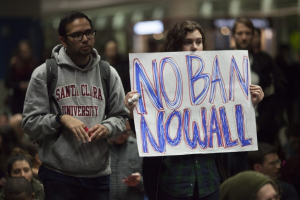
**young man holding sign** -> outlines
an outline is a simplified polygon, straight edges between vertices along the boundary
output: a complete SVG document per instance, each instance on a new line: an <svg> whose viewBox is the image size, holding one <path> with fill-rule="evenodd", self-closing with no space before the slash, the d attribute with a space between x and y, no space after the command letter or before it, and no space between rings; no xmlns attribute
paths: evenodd
<svg viewBox="0 0 300 200"><path fill-rule="evenodd" d="M192 154L190 155L171 156L159 157L145 157L143 165L144 183L145 190L147 195L150 200L159 199L177 200L181 199L188 200L192 199L207 200L219 200L219 189L220 183L228 177L226 155L218 154ZM204 31L198 23L190 21L185 21L174 24L176 25L168 32L163 49L164 52L187 51L201 51L206 50L206 47ZM250 85L250 91L253 105L257 105L263 97L263 92L259 86ZM125 105L129 109L131 117L133 117L133 110L137 102L132 100L132 97L137 94L137 91L131 91L126 96L124 100Z"/></svg>

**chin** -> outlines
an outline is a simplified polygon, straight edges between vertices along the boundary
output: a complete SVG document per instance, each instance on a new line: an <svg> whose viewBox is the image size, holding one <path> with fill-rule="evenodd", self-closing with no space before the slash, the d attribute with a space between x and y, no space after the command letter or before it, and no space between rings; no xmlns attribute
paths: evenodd
<svg viewBox="0 0 300 200"><path fill-rule="evenodd" d="M91 51L86 51L78 53L81 55L84 56L90 55L92 51L90 50Z"/></svg>

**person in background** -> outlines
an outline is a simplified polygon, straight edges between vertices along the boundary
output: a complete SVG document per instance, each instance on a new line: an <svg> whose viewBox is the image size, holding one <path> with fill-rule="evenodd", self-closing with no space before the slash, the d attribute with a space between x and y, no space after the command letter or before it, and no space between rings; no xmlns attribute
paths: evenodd
<svg viewBox="0 0 300 200"><path fill-rule="evenodd" d="M232 36L236 45L234 49L237 50L248 50L250 64L251 66L251 83L255 85L259 85L262 89L264 93L264 99L255 107L256 113L257 138L259 142L265 142L273 144L277 136L279 129L282 125L280 119L282 115L283 106L282 106L286 93L286 80L282 73L269 54L262 51L255 53L253 51L253 41L255 33L255 28L252 22L249 18L238 18L235 22L232 31ZM232 176L247 169L247 162L246 158L247 152L234 152L228 154L230 176Z"/></svg>
<svg viewBox="0 0 300 200"><path fill-rule="evenodd" d="M44 48L41 53L39 60L38 66L44 64L47 59L51 58L52 51L50 50L52 49L48 49Z"/></svg>
<svg viewBox="0 0 300 200"><path fill-rule="evenodd" d="M9 178L4 188L4 192L3 197L4 200L34 200L35 194L34 194L30 183L26 178L22 177L13 177Z"/></svg>
<svg viewBox="0 0 300 200"><path fill-rule="evenodd" d="M130 83L129 66L129 61L126 57L121 55L118 50L118 45L116 40L112 39L109 39L105 44L104 49L104 53L103 60L105 60L108 62L115 68L119 75L121 79L122 83L125 93L129 92L131 89Z"/></svg>
<svg viewBox="0 0 300 200"><path fill-rule="evenodd" d="M273 146L269 144L265 143L258 143L258 150L256 151L252 151L248 152L247 158L249 169L252 170L262 173L271 177L277 180L280 176L281 162L277 153L277 149ZM295 189L291 184L278 180L278 182L282 190L281 199L282 200L299 200L298 194L297 193Z"/></svg>
<svg viewBox="0 0 300 200"><path fill-rule="evenodd" d="M27 40L21 40L18 45L16 55L11 58L10 65L6 74L5 80L5 84L8 89L9 97L9 102L10 110L12 114L21 113L23 112L23 107L26 93L29 81L32 73L37 66L37 63L33 56L31 46Z"/></svg>
<svg viewBox="0 0 300 200"><path fill-rule="evenodd" d="M13 129L8 125L2 125L4 126L0 126L0 189L5 185L6 179L6 166L7 160L11 155L13 151L14 148L18 147L23 148L23 143L20 143Z"/></svg>
<svg viewBox="0 0 300 200"><path fill-rule="evenodd" d="M277 136L279 129L283 126L282 117L283 104L286 97L287 87L287 83L286 79L280 69L270 55L265 52L261 51L255 54L252 49L253 39L255 30L254 26L252 22L249 18L238 18L235 22L232 31L233 38L236 44L235 49L238 50L248 50L251 67L251 83L257 85L261 87L264 93L264 98L257 106L257 133L258 141L273 144Z"/></svg>
<svg viewBox="0 0 300 200"><path fill-rule="evenodd" d="M44 200L45 198L43 185L37 180L33 177L32 170L32 166L29 154L23 150L19 148L15 148L11 156L8 160L7 163L7 176L8 178L15 177L25 177L31 184L33 191L35 195L35 199L40 200ZM2 189L0 197L1 195L2 197L4 192ZM2 200L1 197L0 200Z"/></svg>
<svg viewBox="0 0 300 200"><path fill-rule="evenodd" d="M7 125L9 121L9 116L8 112L2 109L0 109L0 126L5 125Z"/></svg>
<svg viewBox="0 0 300 200"><path fill-rule="evenodd" d="M38 174L39 168L42 164L41 160L39 159L38 150L38 144L35 143L35 144L27 142L27 143L24 144L24 148L29 154L31 158L32 168L33 177L38 180L39 180Z"/></svg>
<svg viewBox="0 0 300 200"><path fill-rule="evenodd" d="M159 200L163 199L174 200L189 200L193 199L204 200L219 200L219 185L228 178L228 173L227 154L217 153L219 154L197 154L174 156L150 157L145 157L143 161L143 173L145 190L147 197L151 200ZM162 50L164 52L187 51L201 51L206 50L206 42L204 32L201 26L196 22L186 20L175 24L168 33ZM255 106L263 99L263 92L259 86L251 85L250 89L252 104ZM130 112L131 119L133 116L133 110L137 102L129 104L128 99L132 98L133 95L137 94L137 91L131 91L125 96L124 103ZM130 126L133 130L134 125Z"/></svg>
<svg viewBox="0 0 300 200"><path fill-rule="evenodd" d="M279 197L274 187L274 183L272 179L263 174L259 172L251 171L245 171L237 174L231 177L221 184L220 189L220 196L221 196L220 200L278 200Z"/></svg>
<svg viewBox="0 0 300 200"><path fill-rule="evenodd" d="M54 94L58 107L53 101L49 102L49 97L46 85L47 79L46 63L42 64L33 72L26 95L24 107L22 129L32 138L39 141L39 157L42 162L38 175L43 183L45 191L45 198L50 200L63 199L99 199L104 200L109 198L110 162L107 140L115 138L125 129L125 118L129 114L122 102L125 96L120 78L115 69L106 62L102 62L100 56L94 46L96 32L93 28L93 23L84 13L74 11L66 13L60 22L58 31L61 44L55 46L52 52L52 56L57 64L58 76ZM106 67L108 72L106 77L109 81L106 86L102 85L100 67ZM61 114L57 108L61 108ZM107 94L103 93L106 88Z"/></svg>
<svg viewBox="0 0 300 200"><path fill-rule="evenodd" d="M300 93L298 92L297 92L300 85L300 81L298 77L299 72L300 74L300 69L299 64L295 62L292 58L291 51L289 44L281 43L278 47L277 54L274 60L279 67L280 69L283 73L287 81L287 95L286 102L284 102L284 107L286 111L288 124L291 124L296 123L300 120L299 115L299 111Z"/></svg>
<svg viewBox="0 0 300 200"><path fill-rule="evenodd" d="M17 114L12 115L9 120L9 124L12 128L14 131L16 135L16 137L20 144L21 143L25 143L30 141L31 140L29 136L25 134L25 133L22 129L22 115L21 113L17 113Z"/></svg>
<svg viewBox="0 0 300 200"><path fill-rule="evenodd" d="M262 50L261 47L261 30L258 28L254 28L254 34L252 42L252 49L253 53L258 53Z"/></svg>
<svg viewBox="0 0 300 200"><path fill-rule="evenodd" d="M300 127L299 123L295 124L289 125L286 131L289 147L289 156L288 158L283 165L282 168L281 172L282 172L281 178L282 180L291 184L294 186L297 192L299 197L300 197Z"/></svg>
<svg viewBox="0 0 300 200"><path fill-rule="evenodd" d="M126 130L122 132L122 134L113 140L109 140L109 146L111 161L111 168L112 172L110 182L110 200L143 200L144 196L144 190L142 172L142 158L139 156L136 139L132 135L132 131L129 123L127 120L126 125Z"/></svg>

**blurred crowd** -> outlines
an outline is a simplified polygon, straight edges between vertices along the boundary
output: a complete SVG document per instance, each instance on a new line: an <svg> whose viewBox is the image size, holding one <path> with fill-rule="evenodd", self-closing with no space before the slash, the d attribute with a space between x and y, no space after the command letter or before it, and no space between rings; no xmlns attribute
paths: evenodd
<svg viewBox="0 0 300 200"><path fill-rule="evenodd" d="M252 83L259 85L263 88L265 96L262 102L256 107L257 133L260 151L243 154L243 158L247 158L244 169L234 169L230 172L232 177L245 170L251 170L261 172L270 176L279 184L278 193L285 199L281 189L295 191L300 196L300 95L299 89L300 81L297 77L300 72L300 61L293 58L288 44L279 44L277 54L274 58L261 50L261 34L260 29L255 29L255 35L252 41L252 57L255 61L252 66ZM9 95L7 99L8 110L0 109L0 189L2 190L10 177L24 177L31 183L36 199L44 200L43 186L38 177L38 171L41 164L38 154L38 145L27 136L21 128L23 107L26 92L33 70L51 56L47 50L39 61L33 58L31 46L27 40L21 40L11 59L6 75L5 82ZM111 166L112 170L111 181L111 199L146 199L143 188L142 161L138 154L135 136L127 123L126 129L117 140L110 141ZM128 55L121 55L118 51L118 45L115 39L110 39L105 45L105 51L101 58L110 63L116 69L122 81L125 93L130 92L129 64ZM270 169L266 167L268 160L274 157L276 162L271 162ZM138 177L136 183L129 180L134 176ZM222 190L229 190L225 185ZM233 182L237 179L229 180Z"/></svg>

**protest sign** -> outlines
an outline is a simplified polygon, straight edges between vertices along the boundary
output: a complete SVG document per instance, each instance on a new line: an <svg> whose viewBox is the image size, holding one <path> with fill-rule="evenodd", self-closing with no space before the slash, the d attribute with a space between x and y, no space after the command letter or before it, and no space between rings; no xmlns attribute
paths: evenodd
<svg viewBox="0 0 300 200"><path fill-rule="evenodd" d="M207 153L231 152L257 150L255 112L251 100L250 90L251 74L248 51L230 51L165 52L159 53L129 53L131 89L139 92L141 96L134 110L134 118L138 147L140 156L160 156Z"/></svg>

